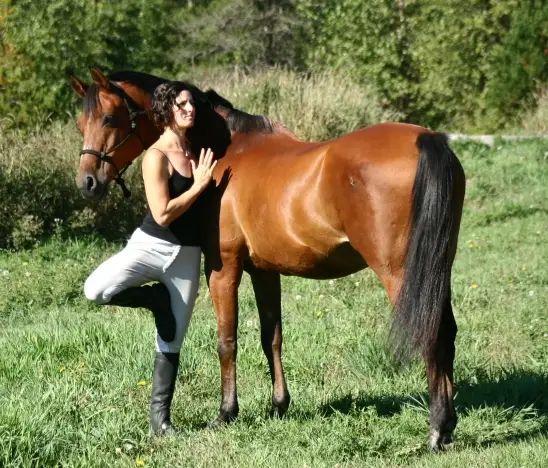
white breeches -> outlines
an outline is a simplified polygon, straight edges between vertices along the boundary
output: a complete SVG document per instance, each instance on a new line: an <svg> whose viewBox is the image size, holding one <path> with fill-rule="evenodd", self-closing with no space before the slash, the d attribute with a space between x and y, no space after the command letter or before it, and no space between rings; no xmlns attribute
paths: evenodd
<svg viewBox="0 0 548 468"><path fill-rule="evenodd" d="M156 351L174 353L180 351L191 317L199 285L201 251L199 247L191 246L182 246L148 235L138 228L132 235L124 249L101 264L87 279L84 286L85 297L99 304L107 304L114 295L127 288L141 285L153 281L162 282L168 289L170 294L172 311L176 321L176 332L174 340L170 342L166 342L156 333Z"/></svg>

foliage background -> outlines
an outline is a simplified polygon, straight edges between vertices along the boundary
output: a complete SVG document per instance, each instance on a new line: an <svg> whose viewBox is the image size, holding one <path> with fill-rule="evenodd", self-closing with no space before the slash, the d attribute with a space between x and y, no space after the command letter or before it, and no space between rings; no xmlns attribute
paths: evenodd
<svg viewBox="0 0 548 468"><path fill-rule="evenodd" d="M398 112L401 119L436 128L483 131L495 131L517 125L528 108L535 105L535 93L544 93L548 72L547 64L548 10L542 0L324 0L209 0L177 2L173 0L125 0L116 2L77 0L0 0L0 115L13 126L35 125L49 118L64 118L67 112L74 113L76 101L66 83L66 73L72 70L84 76L87 66L98 65L109 71L132 69L193 79L198 70L227 69L259 70L275 66L305 75L334 72L345 77L338 85L355 84L374 89L379 104Z"/></svg>

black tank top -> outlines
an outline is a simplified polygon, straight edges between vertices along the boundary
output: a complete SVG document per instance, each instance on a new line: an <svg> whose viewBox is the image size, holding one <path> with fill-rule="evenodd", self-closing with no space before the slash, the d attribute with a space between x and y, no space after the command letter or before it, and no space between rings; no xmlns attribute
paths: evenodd
<svg viewBox="0 0 548 468"><path fill-rule="evenodd" d="M183 214L175 220L167 227L160 226L154 219L149 208L144 218L141 226L141 230L148 234L173 243L188 246L200 246L200 202L201 197L200 195ZM188 190L193 185L193 177L187 177L183 176L174 169L172 176L168 179L168 184L170 199L175 198Z"/></svg>

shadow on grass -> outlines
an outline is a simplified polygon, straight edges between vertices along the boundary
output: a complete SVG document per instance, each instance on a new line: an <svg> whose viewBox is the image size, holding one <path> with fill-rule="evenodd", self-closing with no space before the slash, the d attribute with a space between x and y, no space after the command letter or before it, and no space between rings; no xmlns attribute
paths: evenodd
<svg viewBox="0 0 548 468"><path fill-rule="evenodd" d="M520 408L531 407L540 415L548 415L548 374L536 373L529 371L513 370L515 371L507 371L493 379L488 377L479 378L477 382L457 382L455 403L457 410L468 411L475 408L497 406Z"/></svg>
<svg viewBox="0 0 548 468"><path fill-rule="evenodd" d="M531 418L548 416L548 374L517 370L493 377L480 377L477 382L460 381L456 387L457 393L455 404L459 415L464 416L476 409L494 407L518 411L523 408L531 408ZM365 390L357 396L350 394L329 401L315 410L304 410L293 404L284 418L295 421L305 421L320 417L328 418L340 414L352 416L365 411L376 411L377 415L384 418L390 418L402 412L404 408L411 407L424 412L425 422L428 418L428 399L426 393L409 395L395 394L388 394L381 396L368 396ZM525 426L521 429L514 425L506 430L501 429L492 434L476 434L465 437L457 431L458 446L482 448L498 444L515 442L533 439L548 435L548 418L544 417L542 423L534 428ZM257 415L245 412L237 419L237 423L249 426L261 424L262 418L257 419ZM203 421L194 420L190 425L193 430L204 429Z"/></svg>
<svg viewBox="0 0 548 468"><path fill-rule="evenodd" d="M524 408L531 409L531 418L542 417L541 423L535 428L525 427L521 430L514 427L496 434L491 437L486 434L478 439L468 440L461 439L465 444L480 447L487 447L495 444L516 442L533 439L548 435L548 374L516 370L491 378L486 376L475 382L461 381L456 385L457 394L455 400L455 406L459 415L464 416L473 411L481 408L498 407L517 412ZM349 415L368 410L374 409L378 416L388 418L400 413L406 407L412 407L424 412L427 419L428 411L428 401L426 393L411 395L391 394L380 396L369 396L364 392L357 397L349 394L326 403L319 407L318 411L307 414L300 413L297 417L312 418L316 416L329 417L340 413Z"/></svg>
<svg viewBox="0 0 548 468"><path fill-rule="evenodd" d="M509 408L519 408L530 407L540 415L548 415L548 375L526 371L518 371L506 372L497 378L482 377L476 382L463 381L457 382L455 404L459 413L467 412L475 408L501 406ZM410 395L400 395L368 396L366 392L362 392L358 397L349 394L329 402L321 406L317 414L328 417L336 413L347 414L373 407L379 416L389 417L401 412L404 406L412 406L416 407L427 401L426 394Z"/></svg>
<svg viewBox="0 0 548 468"><path fill-rule="evenodd" d="M369 408L374 408L379 416L385 417L389 417L401 412L404 405L409 404L413 401L413 397L407 397L399 395L389 395L381 397L369 397L365 394L360 393L359 397L355 397L350 394L327 403L323 404L318 411L319 416L328 417L338 413L347 414L355 412L360 412Z"/></svg>

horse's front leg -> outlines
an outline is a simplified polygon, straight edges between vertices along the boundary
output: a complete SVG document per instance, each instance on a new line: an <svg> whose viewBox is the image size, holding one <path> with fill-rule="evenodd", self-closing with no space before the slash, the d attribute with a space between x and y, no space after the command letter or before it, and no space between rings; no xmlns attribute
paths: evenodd
<svg viewBox="0 0 548 468"><path fill-rule="evenodd" d="M290 396L287 387L281 358L282 348L281 292L280 279L280 274L258 270L251 270L250 274L255 295L261 323L261 341L263 350L267 358L273 387L272 394L272 416L283 416L287 410L290 402Z"/></svg>
<svg viewBox="0 0 548 468"><path fill-rule="evenodd" d="M237 395L236 375L237 339L238 313L238 298L237 293L242 273L242 266L237 262L231 263L225 262L222 269L218 271L212 271L209 275L209 288L216 315L218 332L218 353L220 362L222 399L218 417L209 423L209 427L215 427L231 422L237 417L239 410Z"/></svg>

